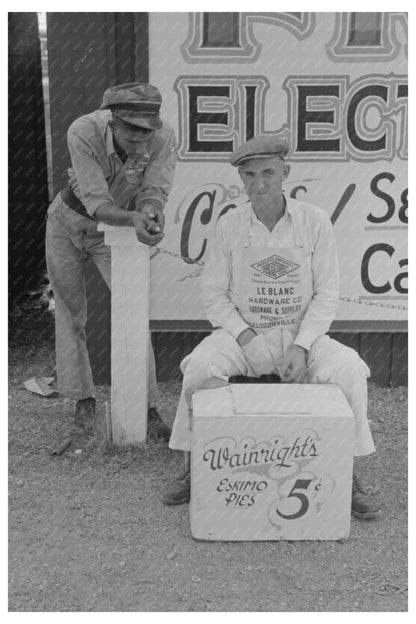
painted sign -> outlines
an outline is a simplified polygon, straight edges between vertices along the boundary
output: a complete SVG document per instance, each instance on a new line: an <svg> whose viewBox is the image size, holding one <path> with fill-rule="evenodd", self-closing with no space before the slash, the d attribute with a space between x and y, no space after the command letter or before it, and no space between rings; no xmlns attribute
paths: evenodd
<svg viewBox="0 0 416 624"><path fill-rule="evenodd" d="M195 538L213 540L293 540L314 539L325 540L347 538L350 530L354 421L352 413L340 389L333 385L306 386L300 385L260 385L236 385L197 392L193 397L193 423L191 505L191 530Z"/></svg>
<svg viewBox="0 0 416 624"><path fill-rule="evenodd" d="M407 244L408 210L407 172L408 102L407 61L407 14L399 12L375 13L150 13L150 80L160 88L163 95L162 115L175 127L178 139L178 165L174 184L166 209L166 235L160 246L162 251L153 251L151 318L161 320L205 320L198 280L205 260L208 240L220 215L247 201L238 172L228 163L229 155L239 144L259 134L276 134L289 142L291 171L284 188L286 194L320 206L332 217L340 260L341 288L337 320L404 321L407 317Z"/></svg>

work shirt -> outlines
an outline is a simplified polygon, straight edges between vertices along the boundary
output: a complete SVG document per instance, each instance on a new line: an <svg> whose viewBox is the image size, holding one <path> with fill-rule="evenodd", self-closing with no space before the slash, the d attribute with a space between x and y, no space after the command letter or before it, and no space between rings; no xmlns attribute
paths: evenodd
<svg viewBox="0 0 416 624"><path fill-rule="evenodd" d="M112 133L108 122L113 118L110 110L99 110L79 118L72 123L68 131L67 137L72 166L68 171L70 187L76 196L81 200L90 216L94 215L96 208L103 204L109 203L126 210L138 210L145 202L163 208L172 185L176 161L176 140L173 129L164 121L163 127L155 131L153 138L149 141L147 153L139 157L128 157L124 163L116 152Z"/></svg>
<svg viewBox="0 0 416 624"><path fill-rule="evenodd" d="M313 295L303 317L294 343L308 350L318 337L326 333L335 317L339 293L339 272L335 238L331 221L325 212L313 205L288 198L284 215L276 224L271 232L257 217L250 204L230 210L218 220L208 250L208 254L201 281L203 303L208 319L214 327L221 327L236 339L249 325L242 317L238 309L239 301L239 287L242 267L234 261L237 251L248 244L254 247L283 248L294 247L296 243L293 223L295 210L295 219L300 227L305 251L310 257Z"/></svg>

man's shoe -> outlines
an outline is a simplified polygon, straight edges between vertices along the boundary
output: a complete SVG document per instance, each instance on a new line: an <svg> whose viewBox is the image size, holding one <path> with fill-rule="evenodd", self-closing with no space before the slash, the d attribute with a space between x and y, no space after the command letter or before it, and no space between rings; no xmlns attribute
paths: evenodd
<svg viewBox="0 0 416 624"><path fill-rule="evenodd" d="M89 397L84 399L79 400L76 402L74 418L76 424L85 430L89 434L93 434L96 420L96 399L92 397Z"/></svg>
<svg viewBox="0 0 416 624"><path fill-rule="evenodd" d="M353 475L352 490L352 515L361 519L373 519L380 516L381 511L380 507L364 489L355 474Z"/></svg>
<svg viewBox="0 0 416 624"><path fill-rule="evenodd" d="M190 500L190 485L191 487L190 471L184 473L172 482L165 492L161 498L162 502L166 505L177 505L189 502Z"/></svg>
<svg viewBox="0 0 416 624"><path fill-rule="evenodd" d="M149 430L150 434L154 434L156 438L162 438L169 442L171 434L171 429L162 419L158 411L157 407L153 406L148 406L148 420Z"/></svg>

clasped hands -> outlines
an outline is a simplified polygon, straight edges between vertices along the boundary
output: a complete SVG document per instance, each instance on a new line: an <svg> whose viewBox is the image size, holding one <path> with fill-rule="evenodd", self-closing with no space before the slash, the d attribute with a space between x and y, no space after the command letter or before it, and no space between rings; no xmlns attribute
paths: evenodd
<svg viewBox="0 0 416 624"><path fill-rule="evenodd" d="M238 336L237 341L243 350L250 366L257 375L261 375L276 372L280 375L285 383L302 382L306 372L306 363L307 351L301 346L292 344L292 337L289 331L275 328L264 333L257 334L252 328L247 328Z"/></svg>
<svg viewBox="0 0 416 624"><path fill-rule="evenodd" d="M160 242L164 236L163 230L164 228L165 220L162 207L156 207L151 204L145 204L140 207L140 211L132 212L131 217L132 226L135 228L137 239L141 242L150 246L154 246Z"/></svg>

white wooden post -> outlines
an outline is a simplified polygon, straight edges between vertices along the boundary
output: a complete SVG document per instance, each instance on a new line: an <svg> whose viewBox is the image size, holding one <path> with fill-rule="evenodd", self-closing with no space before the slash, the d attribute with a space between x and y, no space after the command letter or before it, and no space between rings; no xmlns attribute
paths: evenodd
<svg viewBox="0 0 416 624"><path fill-rule="evenodd" d="M147 430L149 333L149 308L150 266L149 247L138 241L133 227L112 226L100 223L97 229L105 232L105 244L111 245L111 260L112 264L111 277L111 419L112 440L116 444L139 444L145 442Z"/></svg>

